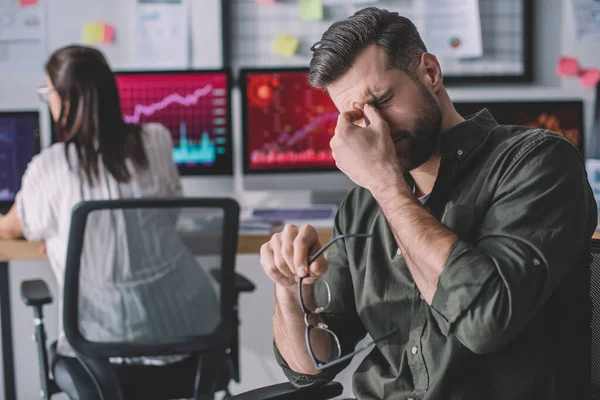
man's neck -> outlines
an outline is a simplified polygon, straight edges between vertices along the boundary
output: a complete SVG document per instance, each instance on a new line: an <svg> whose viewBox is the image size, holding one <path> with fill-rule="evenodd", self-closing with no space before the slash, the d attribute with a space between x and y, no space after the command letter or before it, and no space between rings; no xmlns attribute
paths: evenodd
<svg viewBox="0 0 600 400"><path fill-rule="evenodd" d="M415 183L415 194L419 197L429 194L432 190L438 175L441 159L440 155L436 153L430 159L420 166L410 172L411 175ZM466 120L456 111L446 92L442 96L446 97L442 101L442 109L443 115L441 127L441 133Z"/></svg>

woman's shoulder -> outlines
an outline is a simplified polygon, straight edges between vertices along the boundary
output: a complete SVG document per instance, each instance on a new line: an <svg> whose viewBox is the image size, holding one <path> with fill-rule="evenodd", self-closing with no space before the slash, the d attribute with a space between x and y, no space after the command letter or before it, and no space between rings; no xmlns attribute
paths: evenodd
<svg viewBox="0 0 600 400"><path fill-rule="evenodd" d="M30 162L30 166L34 165L43 168L59 168L64 165L64 166L68 166L68 164L65 155L65 143L59 142L52 145L41 150L39 154L35 155Z"/></svg>

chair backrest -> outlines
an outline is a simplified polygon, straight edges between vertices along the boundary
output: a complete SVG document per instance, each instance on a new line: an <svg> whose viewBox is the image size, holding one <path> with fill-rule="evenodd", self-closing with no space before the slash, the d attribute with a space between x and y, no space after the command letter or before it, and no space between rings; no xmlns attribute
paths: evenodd
<svg viewBox="0 0 600 400"><path fill-rule="evenodd" d="M591 251L592 255L590 292L593 307L592 310L591 333L591 364L590 377L591 391L593 398L600 398L600 240L593 239Z"/></svg>
<svg viewBox="0 0 600 400"><path fill-rule="evenodd" d="M128 199L82 202L73 208L66 263L64 292L63 325L68 346L80 357L107 361L111 358L161 358L187 354L224 354L230 343L236 322L235 315L234 271L238 232L239 206L232 199L162 198L158 199ZM220 270L219 279L213 279L208 269Z"/></svg>

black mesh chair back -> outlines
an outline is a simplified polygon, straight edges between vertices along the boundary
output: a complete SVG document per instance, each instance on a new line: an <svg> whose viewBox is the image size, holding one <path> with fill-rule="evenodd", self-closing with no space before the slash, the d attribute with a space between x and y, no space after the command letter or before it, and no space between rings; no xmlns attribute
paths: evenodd
<svg viewBox="0 0 600 400"><path fill-rule="evenodd" d="M593 240L592 245L591 281L590 292L593 306L591 328L592 339L591 342L591 368L590 372L591 376L591 389L592 399L600 399L600 240Z"/></svg>
<svg viewBox="0 0 600 400"><path fill-rule="evenodd" d="M169 363L189 357L198 357L193 394L195 399L212 399L221 369L214 367L223 364L237 321L234 310L236 302L234 265L237 246L239 207L232 199L182 199L132 199L82 202L73 209L65 275L63 319L66 340L58 342L58 351L64 353L73 352L93 377L101 399L117 400L124 397L112 367L115 363L154 364ZM147 382L162 387L170 382Z"/></svg>

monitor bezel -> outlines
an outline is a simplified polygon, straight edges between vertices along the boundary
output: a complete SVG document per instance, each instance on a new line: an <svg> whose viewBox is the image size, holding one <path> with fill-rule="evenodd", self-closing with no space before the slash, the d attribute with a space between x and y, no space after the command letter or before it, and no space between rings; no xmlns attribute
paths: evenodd
<svg viewBox="0 0 600 400"><path fill-rule="evenodd" d="M39 154L40 154L41 150L40 111L35 109L30 109L28 110L4 110L0 111L0 118L6 116L33 116L35 123L35 131L34 135L36 136L35 145L35 149L34 154L32 158ZM7 210L11 208L14 204L14 200L0 200L0 210Z"/></svg>
<svg viewBox="0 0 600 400"><path fill-rule="evenodd" d="M233 151L233 141L234 137L232 119L233 119L232 94L232 89L234 82L231 68L227 67L222 68L206 69L161 70L117 70L113 72L116 80L117 76L138 75L156 75L167 74L172 75L195 74L205 75L214 74L224 74L226 78L226 92L228 117L226 123L228 134L227 148L226 150L230 160L228 171L224 171L220 172L216 171L207 172L205 168L198 166L193 167L180 164L176 164L181 176L198 177L233 177L235 168L235 159Z"/></svg>
<svg viewBox="0 0 600 400"><path fill-rule="evenodd" d="M452 103L456 104L481 105L480 111L487 106L495 106L507 104L513 105L530 104L551 105L555 106L564 105L573 105L577 106L580 134L580 145L578 149L585 158L587 134L585 131L585 107L584 100L579 98L554 98L551 100L522 98L504 99L505 98L492 100L478 99L474 100L470 99L466 101L460 100L453 100Z"/></svg>
<svg viewBox="0 0 600 400"><path fill-rule="evenodd" d="M248 114L247 109L248 105L247 96L247 78L248 74L261 74L284 73L290 72L292 73L303 72L308 74L310 68L306 67L276 67L272 68L266 67L244 67L239 70L239 84L241 100L241 128L242 156L243 164L242 169L244 175L261 175L284 174L296 174L319 173L327 172L343 174L336 166L328 168L321 167L293 168L283 168L256 170L250 169L250 156L248 138Z"/></svg>

